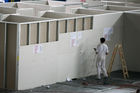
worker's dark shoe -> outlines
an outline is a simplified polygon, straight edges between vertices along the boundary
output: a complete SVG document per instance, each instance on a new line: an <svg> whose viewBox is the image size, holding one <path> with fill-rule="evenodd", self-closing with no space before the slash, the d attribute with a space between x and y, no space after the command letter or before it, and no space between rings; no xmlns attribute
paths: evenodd
<svg viewBox="0 0 140 93"><path fill-rule="evenodd" d="M83 82L82 85L84 85L88 86L88 82Z"/></svg>
<svg viewBox="0 0 140 93"><path fill-rule="evenodd" d="M138 89L137 88L136 93L140 93L140 89Z"/></svg>
<svg viewBox="0 0 140 93"><path fill-rule="evenodd" d="M101 81L103 79L95 78L95 80Z"/></svg>
<svg viewBox="0 0 140 93"><path fill-rule="evenodd" d="M109 83L108 77L104 77L103 80L103 85L108 85Z"/></svg>

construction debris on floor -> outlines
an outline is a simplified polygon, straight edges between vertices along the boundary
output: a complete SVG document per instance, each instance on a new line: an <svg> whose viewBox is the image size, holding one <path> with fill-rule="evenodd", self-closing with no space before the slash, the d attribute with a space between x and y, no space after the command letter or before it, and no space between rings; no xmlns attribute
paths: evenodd
<svg viewBox="0 0 140 93"><path fill-rule="evenodd" d="M36 88L28 90L18 91L4 90L0 90L0 93L139 93L140 85L140 74L135 72L129 72L130 76L130 79L124 80L121 74L122 74L121 71L116 71L111 74L111 78L99 80L96 79L96 76L91 76L84 78L77 79L73 79L73 80L68 82L68 81L60 83L55 83L57 84L43 86Z"/></svg>

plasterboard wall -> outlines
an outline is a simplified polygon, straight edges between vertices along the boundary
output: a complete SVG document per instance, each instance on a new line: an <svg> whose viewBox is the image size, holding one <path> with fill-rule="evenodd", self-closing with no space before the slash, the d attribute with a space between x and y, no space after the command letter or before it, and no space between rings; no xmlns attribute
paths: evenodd
<svg viewBox="0 0 140 93"><path fill-rule="evenodd" d="M11 22L15 22L20 23L25 22L29 22L38 21L47 20L49 19L35 17L31 17L18 15L10 15L8 16L4 19L1 21Z"/></svg>
<svg viewBox="0 0 140 93"><path fill-rule="evenodd" d="M21 15L30 16L36 16L35 12L33 8L20 8L22 9L17 9L17 13Z"/></svg>
<svg viewBox="0 0 140 93"><path fill-rule="evenodd" d="M108 10L121 11L126 11L135 10L139 10L140 8L136 7L128 7L116 6L108 6L107 9Z"/></svg>
<svg viewBox="0 0 140 93"><path fill-rule="evenodd" d="M13 8L18 10L19 9L19 11L21 11L21 12L25 12L26 9L26 13L29 13L28 16L29 16L29 14L32 12L33 12L34 14L32 14L31 16L34 15L34 16L38 16L38 14L40 11L46 11L46 10L50 10L50 6L47 5L40 5L41 4L21 3L20 1L19 3L4 3L4 4L1 4L1 7L8 7L8 8ZM28 10L32 8L33 10ZM11 5L10 4L11 4ZM28 8L29 8L29 9ZM24 11L23 10L24 10ZM29 13L30 12L30 13Z"/></svg>
<svg viewBox="0 0 140 93"><path fill-rule="evenodd" d="M83 15L81 14L82 15L78 14L73 14L67 13L53 12L46 12L40 17L51 18L57 19L62 18L69 18L81 16L84 16L84 13Z"/></svg>
<svg viewBox="0 0 140 93"><path fill-rule="evenodd" d="M0 36L0 78L1 76L0 81L0 88L4 88L4 73L5 67L4 69L5 65L5 57L6 53L5 48L6 50L5 43L5 24L4 23L0 23L0 29L1 27Z"/></svg>
<svg viewBox="0 0 140 93"><path fill-rule="evenodd" d="M19 9L11 7L0 7L0 13L5 14L17 14L31 16L35 16L34 9L32 8L21 8Z"/></svg>
<svg viewBox="0 0 140 93"><path fill-rule="evenodd" d="M120 6L111 5L107 6L95 7L95 9L102 9L110 11L126 11L135 10L139 10L140 8L136 7L131 7L125 6L127 7ZM93 9L94 9L94 8L93 7Z"/></svg>
<svg viewBox="0 0 140 93"><path fill-rule="evenodd" d="M25 3L33 3L38 4L49 5L48 1L47 0L43 1L39 1L41 0L37 1L22 1Z"/></svg>
<svg viewBox="0 0 140 93"><path fill-rule="evenodd" d="M7 3L0 3L0 6L3 7L10 7L8 8L16 6L16 2L9 2Z"/></svg>
<svg viewBox="0 0 140 93"><path fill-rule="evenodd" d="M140 71L139 66L140 65L139 62L139 54L140 48L139 48L140 46L139 41L140 27L139 28L140 20L140 13L136 13L132 12L133 13L129 12L131 13L126 13L124 14L125 16L124 15L125 19L125 26L124 26L125 28L123 34L123 42L124 50L126 61L128 65L128 69L131 71L135 71L139 72Z"/></svg>
<svg viewBox="0 0 140 93"><path fill-rule="evenodd" d="M87 76L96 74L95 55L93 48L96 47L99 42L99 38L103 36L103 34L104 28L111 27L113 27L114 31L111 37L111 41L106 42L109 46L110 51L114 51L113 50L114 47L117 42L121 42L122 38L123 24L123 20L122 13L115 13L113 14L109 14L94 16L93 31L91 30L80 32L82 34L82 38L78 41L78 46L72 47L70 42L71 38L70 40L71 33L67 33L61 34L59 36L59 41L50 43L44 43L40 45L42 47L42 51L39 52L41 53L34 53L34 49L36 45L22 46L20 47L19 70L18 89L21 90L36 87L43 85L50 84L57 82L65 81L67 77L71 78L75 78ZM113 69L114 70L119 70L120 66L119 62L120 62L119 58L117 55ZM107 58L107 65L109 61L111 56L111 52ZM78 34L78 33L79 32L75 33Z"/></svg>
<svg viewBox="0 0 140 93"><path fill-rule="evenodd" d="M113 12L103 10L91 9L78 9L74 12L77 14L84 14L91 15L102 14L111 13Z"/></svg>
<svg viewBox="0 0 140 93"><path fill-rule="evenodd" d="M6 64L7 66L6 73L7 71L6 76L6 88L9 89L16 89L16 82L17 78L16 77L17 73L16 73L18 69L17 68L17 62L16 64L17 60L16 62L17 58L17 25L15 24L8 24L7 27L7 38L8 36L7 41L7 48L6 52L7 50L6 58L7 56Z"/></svg>
<svg viewBox="0 0 140 93"><path fill-rule="evenodd" d="M16 13L16 9L14 8L2 7L0 7L0 13L7 14L15 14Z"/></svg>
<svg viewBox="0 0 140 93"><path fill-rule="evenodd" d="M38 16L39 11L43 11L51 9L50 8L50 6L44 5L35 4L27 3L16 3L18 4L17 8L33 8L35 12L35 14L33 15Z"/></svg>
<svg viewBox="0 0 140 93"><path fill-rule="evenodd" d="M41 17L47 18L60 19L58 28L60 32L61 33L74 32L76 29L77 31L84 30L88 30L92 28L91 23L92 25L92 19L93 21L92 17L89 17L83 14L69 14L65 13L51 12L45 12ZM62 19L64 20L61 20Z"/></svg>

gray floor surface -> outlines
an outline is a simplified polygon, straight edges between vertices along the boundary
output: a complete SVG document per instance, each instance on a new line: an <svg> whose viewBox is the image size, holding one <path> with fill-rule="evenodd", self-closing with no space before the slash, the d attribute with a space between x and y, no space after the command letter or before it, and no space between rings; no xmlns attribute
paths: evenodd
<svg viewBox="0 0 140 93"><path fill-rule="evenodd" d="M75 79L69 82L67 81L68 82L55 83L57 84L43 86L32 89L20 91L16 91L0 89L0 93L136 93L137 89L140 89L140 73L136 72L129 72L130 78L126 80L124 79L121 71L117 71L112 73L110 78L107 81L106 79L98 80L97 81L96 76L91 76L83 78L77 79Z"/></svg>

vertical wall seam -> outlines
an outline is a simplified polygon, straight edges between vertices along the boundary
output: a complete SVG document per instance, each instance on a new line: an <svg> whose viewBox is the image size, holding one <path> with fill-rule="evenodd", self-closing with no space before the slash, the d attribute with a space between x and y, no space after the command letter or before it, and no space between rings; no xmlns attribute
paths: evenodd
<svg viewBox="0 0 140 93"><path fill-rule="evenodd" d="M82 30L85 30L85 18L83 18L82 23Z"/></svg>
<svg viewBox="0 0 140 93"><path fill-rule="evenodd" d="M47 22L46 26L47 24L47 32L46 35L47 33L46 40L48 42L49 42L50 34L49 26L49 22Z"/></svg>
<svg viewBox="0 0 140 93"><path fill-rule="evenodd" d="M65 33L69 32L68 31L68 20L65 20Z"/></svg>
<svg viewBox="0 0 140 93"><path fill-rule="evenodd" d="M17 36L16 49L16 70L15 83L15 89L18 90L18 80L19 66L19 58L20 44L20 37L21 29L20 31L21 27L21 24L17 24Z"/></svg>
<svg viewBox="0 0 140 93"><path fill-rule="evenodd" d="M76 27L77 29L77 19L74 19L74 32L78 31L77 30Z"/></svg>
<svg viewBox="0 0 140 93"><path fill-rule="evenodd" d="M31 44L30 43L30 36L31 28L31 24L27 24L27 45Z"/></svg>
<svg viewBox="0 0 140 93"><path fill-rule="evenodd" d="M37 23L37 44L41 43L40 42L40 23Z"/></svg>
<svg viewBox="0 0 140 93"><path fill-rule="evenodd" d="M60 40L59 39L59 21L56 21L56 41Z"/></svg>
<svg viewBox="0 0 140 93"><path fill-rule="evenodd" d="M93 29L93 15L91 18L91 24L90 29Z"/></svg>
<svg viewBox="0 0 140 93"><path fill-rule="evenodd" d="M4 47L4 75L3 80L4 78L3 83L3 88L6 88L7 86L7 73L6 75L7 71L7 23L5 23L5 34Z"/></svg>

